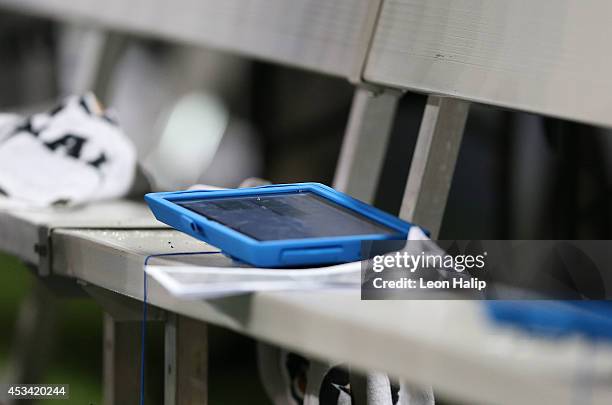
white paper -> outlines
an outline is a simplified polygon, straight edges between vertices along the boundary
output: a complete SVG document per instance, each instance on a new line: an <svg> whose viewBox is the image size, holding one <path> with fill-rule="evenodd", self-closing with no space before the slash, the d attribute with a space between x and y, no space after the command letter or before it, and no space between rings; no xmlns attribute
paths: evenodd
<svg viewBox="0 0 612 405"><path fill-rule="evenodd" d="M359 288L361 279L361 262L353 262L344 264L318 268L282 269L271 269L240 267L215 267L193 266L157 265L147 265L144 270L173 295L184 298L199 299L210 298L259 291L330 289Z"/></svg>
<svg viewBox="0 0 612 405"><path fill-rule="evenodd" d="M203 299L261 291L314 290L359 289L361 284L361 261L323 267L291 269L235 267L237 263L219 253L215 254L189 255L189 263L184 262L186 256L173 256L169 261L167 256L161 258L163 263L145 265L145 271L173 295L186 299ZM409 232L408 240L429 240L419 227L412 227Z"/></svg>

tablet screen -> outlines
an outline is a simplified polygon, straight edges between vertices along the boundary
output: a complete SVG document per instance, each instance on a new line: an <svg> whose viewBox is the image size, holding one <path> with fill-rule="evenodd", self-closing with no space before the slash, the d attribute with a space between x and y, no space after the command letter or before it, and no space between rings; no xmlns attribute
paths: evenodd
<svg viewBox="0 0 612 405"><path fill-rule="evenodd" d="M399 232L316 194L311 192L301 192L297 193L289 193L269 194L261 196L213 198L187 201L176 201L177 204L257 240L264 241L278 240L382 234L395 236Z"/></svg>

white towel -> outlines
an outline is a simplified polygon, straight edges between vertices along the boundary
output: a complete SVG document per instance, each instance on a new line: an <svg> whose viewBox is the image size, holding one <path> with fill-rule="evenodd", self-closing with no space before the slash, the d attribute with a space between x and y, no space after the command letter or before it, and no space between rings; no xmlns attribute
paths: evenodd
<svg viewBox="0 0 612 405"><path fill-rule="evenodd" d="M88 94L82 97L71 97L51 111L24 118L7 115L0 115L0 193L15 201L22 201L28 205L45 206L57 204L77 204L97 200L120 197L128 192L134 178L136 163L136 152L131 142L108 112L103 110L93 94Z"/></svg>

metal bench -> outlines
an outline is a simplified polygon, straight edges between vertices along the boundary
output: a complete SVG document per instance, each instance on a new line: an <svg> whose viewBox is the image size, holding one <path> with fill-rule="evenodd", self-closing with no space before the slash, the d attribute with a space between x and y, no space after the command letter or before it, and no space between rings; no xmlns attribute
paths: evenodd
<svg viewBox="0 0 612 405"><path fill-rule="evenodd" d="M398 101L404 88L429 94L405 193L401 216L428 227L435 237L438 233L471 101L609 126L612 120L606 109L611 100L609 73L612 57L601 50L612 29L605 19L612 6L602 0L537 1L421 0L312 0L225 2L180 0L79 2L69 4L60 0L0 0L0 6L97 27L192 43L346 78L357 85L334 186L366 201L373 201ZM262 293L217 300L189 302L176 299L149 278L149 299L154 308L149 318L166 322L166 404L181 404L193 397L205 402L205 357L192 355L206 350L205 323L214 324L319 358L348 362L357 368L382 370L416 384L434 384L438 393L468 401L506 404L571 403L575 400L576 380L588 360L592 403L610 403L612 394L607 376L612 348L578 339L552 341L534 337L488 323L478 302L448 301L362 302L355 293ZM158 229L142 205L129 215L143 220L127 223L110 216L101 221L97 205L92 205L84 219L75 214L0 213L0 248L38 266L41 275L76 280L112 314L105 319L105 399L107 403L135 403L138 349L132 335L138 332L144 259L149 254L166 252L170 243L183 251L201 250L203 244L170 229ZM583 67L586 62L591 68L587 75Z"/></svg>

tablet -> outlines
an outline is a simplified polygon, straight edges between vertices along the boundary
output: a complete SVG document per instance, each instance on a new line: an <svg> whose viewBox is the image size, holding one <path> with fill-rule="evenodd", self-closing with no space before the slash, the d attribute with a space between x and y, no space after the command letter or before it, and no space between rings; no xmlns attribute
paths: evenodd
<svg viewBox="0 0 612 405"><path fill-rule="evenodd" d="M365 241L388 240L405 240L411 225L397 218L321 184L315 183L299 183L227 190L171 192L146 194L145 198L156 218L174 228L217 247L232 257L258 267L281 267L329 264L361 260L361 243Z"/></svg>

